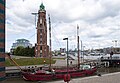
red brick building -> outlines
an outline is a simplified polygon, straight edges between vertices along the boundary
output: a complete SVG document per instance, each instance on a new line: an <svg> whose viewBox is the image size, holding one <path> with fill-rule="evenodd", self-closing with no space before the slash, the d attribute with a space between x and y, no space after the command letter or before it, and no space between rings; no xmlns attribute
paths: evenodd
<svg viewBox="0 0 120 83"><path fill-rule="evenodd" d="M36 54L35 56L38 57L48 57L49 53L49 48L47 44L47 27L46 18L46 14L45 5L44 7L43 2L40 6L40 8L38 12L38 17L37 26L36 30L37 28L37 44L35 45L36 47L35 46L36 50L35 48Z"/></svg>
<svg viewBox="0 0 120 83"><path fill-rule="evenodd" d="M5 62L4 64L5 60L5 0L0 0L0 81L5 79Z"/></svg>

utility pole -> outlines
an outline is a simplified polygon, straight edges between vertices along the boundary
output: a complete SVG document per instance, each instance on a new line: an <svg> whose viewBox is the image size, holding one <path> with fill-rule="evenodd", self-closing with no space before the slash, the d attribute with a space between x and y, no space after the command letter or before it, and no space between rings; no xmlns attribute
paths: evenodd
<svg viewBox="0 0 120 83"><path fill-rule="evenodd" d="M70 75L68 69L69 69L69 65L68 62L69 64L68 57L68 38L63 38L63 40L67 40L67 78L66 82L69 83L70 79ZM68 79L69 79L69 80L68 81Z"/></svg>

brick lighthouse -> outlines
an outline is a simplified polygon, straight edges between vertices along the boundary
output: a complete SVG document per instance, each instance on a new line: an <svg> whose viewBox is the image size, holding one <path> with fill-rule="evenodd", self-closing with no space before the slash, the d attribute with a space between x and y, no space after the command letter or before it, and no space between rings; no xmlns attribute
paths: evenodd
<svg viewBox="0 0 120 83"><path fill-rule="evenodd" d="M35 46L35 56L38 57L48 57L49 55L48 56L49 52L49 48L47 44L47 27L46 18L46 14L45 5L44 7L43 3L41 3L40 8L38 12L38 17L37 26L36 30L37 28L37 44Z"/></svg>

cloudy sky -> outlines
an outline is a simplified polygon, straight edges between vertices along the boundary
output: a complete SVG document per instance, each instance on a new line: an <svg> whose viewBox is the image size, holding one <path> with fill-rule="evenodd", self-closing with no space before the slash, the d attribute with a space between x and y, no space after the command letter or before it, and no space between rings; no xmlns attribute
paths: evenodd
<svg viewBox="0 0 120 83"><path fill-rule="evenodd" d="M66 41L63 41L64 36L69 38L69 49L77 48L76 47L76 40L77 42L76 35L77 26L78 24L80 28L79 32L80 40L82 40L83 44L84 47L85 45L85 49L91 49L115 46L115 45L114 41L117 40L117 46L120 46L120 0L6 0L6 47L6 51L10 51L9 50L16 39L24 38L29 40L32 44L36 43L36 36L35 17L30 13L37 12L42 1L45 6L46 12L51 15L52 31L52 48L53 50L58 49L62 47L66 47ZM46 15L47 22L48 24L48 15ZM49 45L49 40L48 43Z"/></svg>

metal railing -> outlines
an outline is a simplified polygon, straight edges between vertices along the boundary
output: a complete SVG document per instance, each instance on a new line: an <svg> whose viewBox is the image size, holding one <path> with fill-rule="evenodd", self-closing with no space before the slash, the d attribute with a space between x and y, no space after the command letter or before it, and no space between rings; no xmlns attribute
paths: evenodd
<svg viewBox="0 0 120 83"><path fill-rule="evenodd" d="M116 56L118 57L101 57L101 60L105 59L109 60L113 59L111 60L119 60L120 58L120 57Z"/></svg>

